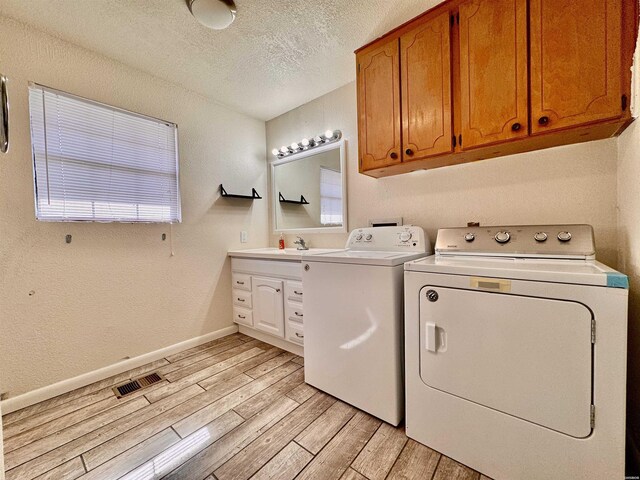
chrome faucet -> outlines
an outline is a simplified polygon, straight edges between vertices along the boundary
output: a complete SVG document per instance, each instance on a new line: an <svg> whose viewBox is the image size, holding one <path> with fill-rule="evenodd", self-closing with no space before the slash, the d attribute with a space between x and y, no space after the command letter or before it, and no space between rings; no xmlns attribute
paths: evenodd
<svg viewBox="0 0 640 480"><path fill-rule="evenodd" d="M297 250L309 250L309 248L306 244L304 239L302 237L298 236L297 235L297 240L293 243L298 245Z"/></svg>

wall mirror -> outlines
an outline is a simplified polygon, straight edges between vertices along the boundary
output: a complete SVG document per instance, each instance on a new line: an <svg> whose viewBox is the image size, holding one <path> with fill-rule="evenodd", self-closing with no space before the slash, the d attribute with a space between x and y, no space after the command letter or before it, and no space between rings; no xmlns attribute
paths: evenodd
<svg viewBox="0 0 640 480"><path fill-rule="evenodd" d="M318 147L276 160L271 163L273 227L275 232L293 233L312 232L347 232L346 164L345 153L345 141L342 139L333 143Z"/></svg>

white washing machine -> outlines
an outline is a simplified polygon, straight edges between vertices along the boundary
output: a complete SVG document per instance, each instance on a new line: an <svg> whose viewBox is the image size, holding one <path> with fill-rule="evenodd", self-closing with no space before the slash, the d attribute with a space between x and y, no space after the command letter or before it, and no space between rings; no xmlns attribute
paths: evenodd
<svg viewBox="0 0 640 480"><path fill-rule="evenodd" d="M435 256L405 264L406 435L497 480L624 479L628 277L596 261L593 231L589 225L546 226L486 227L442 229L438 233Z"/></svg>
<svg viewBox="0 0 640 480"><path fill-rule="evenodd" d="M403 264L407 261L425 256L431 252L431 245L422 228L414 226L362 228L352 231L344 251L303 257L303 273L305 321L305 381L310 384L393 425L398 425L404 416L403 351Z"/></svg>

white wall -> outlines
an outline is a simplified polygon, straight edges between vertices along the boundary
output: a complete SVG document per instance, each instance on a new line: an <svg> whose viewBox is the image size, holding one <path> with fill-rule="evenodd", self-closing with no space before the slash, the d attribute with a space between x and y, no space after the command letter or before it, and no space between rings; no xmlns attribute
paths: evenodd
<svg viewBox="0 0 640 480"><path fill-rule="evenodd" d="M232 325L228 249L239 248L240 229L249 231L249 247L263 246L268 240L267 201L241 202L218 198L218 185L223 182L228 191L250 192L251 186L266 195L265 124L222 107L192 92L40 32L5 17L0 17L0 72L8 76L11 112L11 153L0 156L0 376L0 390L12 396L118 362L126 356L132 357ZM87 224L44 223L35 221L30 144L27 87L29 80L179 124L179 133L183 222L179 225ZM171 234L176 256L170 257L170 241L161 242L161 233ZM72 244L65 244L65 234L73 234Z"/></svg>
<svg viewBox="0 0 640 480"><path fill-rule="evenodd" d="M267 122L267 150L321 133L330 128L342 130L348 144L347 172L349 229L367 225L370 218L402 216L405 222L423 226L433 241L439 227L464 226L469 221L477 221L484 225L560 223L588 223L595 227L599 260L616 267L617 261L616 226L616 140L612 139L510 156L463 165L418 172L380 179L374 179L358 173L357 144L356 86L352 83ZM343 246L347 234L316 234L303 236L315 247ZM277 245L277 236L271 235L271 245ZM295 237L289 236L286 241L288 247Z"/></svg>
<svg viewBox="0 0 640 480"><path fill-rule="evenodd" d="M617 194L619 231L619 269L629 276L630 286L629 308L628 379L628 391L629 403L628 410L629 420L640 435L640 409L634 406L640 405L640 247L640 124L636 120L619 138L618 177L618 190Z"/></svg>

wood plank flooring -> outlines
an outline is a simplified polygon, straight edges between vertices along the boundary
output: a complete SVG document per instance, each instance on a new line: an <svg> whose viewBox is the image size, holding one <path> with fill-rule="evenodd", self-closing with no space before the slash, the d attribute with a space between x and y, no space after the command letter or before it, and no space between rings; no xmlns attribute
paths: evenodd
<svg viewBox="0 0 640 480"><path fill-rule="evenodd" d="M455 480L490 480L476 472L406 437L402 427L395 428L304 383L304 362L302 358L241 334L233 334L4 416L6 480L117 480L173 479L178 480L291 480L382 480L386 479ZM114 396L111 387L152 371L162 373L164 381L120 399Z"/></svg>

